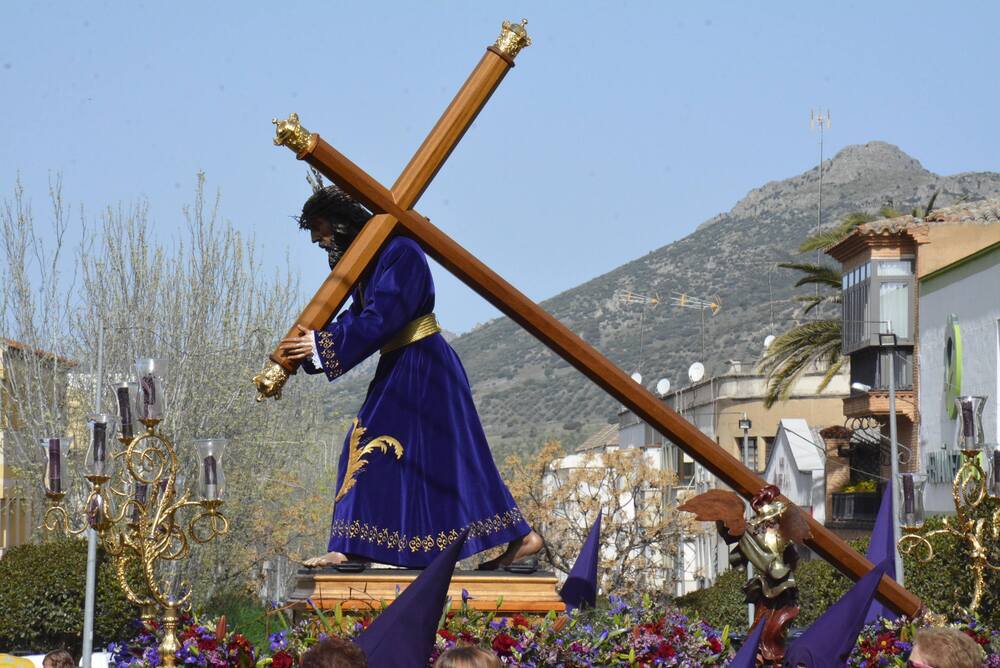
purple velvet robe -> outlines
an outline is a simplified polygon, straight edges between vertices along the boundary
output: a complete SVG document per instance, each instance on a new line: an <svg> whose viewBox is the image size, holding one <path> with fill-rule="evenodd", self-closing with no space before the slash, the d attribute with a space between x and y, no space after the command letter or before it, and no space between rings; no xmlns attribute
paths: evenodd
<svg viewBox="0 0 1000 668"><path fill-rule="evenodd" d="M400 457L392 446L364 453L365 467L352 476L355 482L334 506L329 549L395 565L418 568L426 566L467 528L470 532L460 554L460 559L526 535L530 530L496 468L472 398L469 381L457 355L440 334L434 334L382 355L357 419L364 432L356 451L382 436L393 438L403 447ZM397 236L387 243L369 274L353 292L351 306L314 335L323 373L332 381L380 349L411 321L434 310L434 288L426 257L416 241ZM338 472L337 491L343 489L352 452L351 429L346 438ZM307 372L320 373L309 362L303 366Z"/></svg>

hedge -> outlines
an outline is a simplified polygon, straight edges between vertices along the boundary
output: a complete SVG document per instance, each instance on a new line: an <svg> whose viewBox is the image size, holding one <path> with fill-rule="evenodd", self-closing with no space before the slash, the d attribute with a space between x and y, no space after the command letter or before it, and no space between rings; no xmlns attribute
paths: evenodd
<svg viewBox="0 0 1000 668"><path fill-rule="evenodd" d="M919 563L916 553L904 556L905 587L921 598L930 609L942 613L954 613L960 605L967 605L972 589L972 574L969 565L969 551L964 542L959 542L948 536L938 536L931 539L935 557L928 563ZM734 630L745 630L747 626L746 606L741 588L746 580L745 572L732 570L721 574L713 586L678 598L676 602L686 612L696 614L715 626L722 627L728 625ZM851 581L820 557L800 564L796 571L801 612L793 624L797 627L807 627L851 587ZM1000 626L1000 573L987 572L985 594L978 614L980 620L993 626ZM1000 547L996 539L990 539L988 528L984 533L988 551L995 563L1000 562ZM998 503L988 498L980 508L979 515L986 516L996 511ZM928 518L924 531L942 527L942 516ZM851 546L863 554L867 548L868 538L851 541Z"/></svg>
<svg viewBox="0 0 1000 668"><path fill-rule="evenodd" d="M64 539L46 544L17 546L7 551L0 560L0 648L7 652L44 652L64 647L76 656L81 653L87 552L86 540ZM111 561L99 557L95 611L94 644L95 650L125 635L139 612L125 598L118 586Z"/></svg>

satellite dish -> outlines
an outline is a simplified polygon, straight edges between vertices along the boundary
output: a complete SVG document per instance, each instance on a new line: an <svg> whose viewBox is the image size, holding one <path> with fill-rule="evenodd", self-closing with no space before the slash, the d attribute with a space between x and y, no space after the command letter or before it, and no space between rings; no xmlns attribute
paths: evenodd
<svg viewBox="0 0 1000 668"><path fill-rule="evenodd" d="M705 372L705 368L703 364L699 362L695 362L689 367L688 374L689 380L693 383L699 382L704 376Z"/></svg>
<svg viewBox="0 0 1000 668"><path fill-rule="evenodd" d="M669 379L663 378L658 381L656 385L656 392L661 396L666 395L670 390L671 385Z"/></svg>
<svg viewBox="0 0 1000 668"><path fill-rule="evenodd" d="M637 371L638 372L634 372L631 376L632 380L641 385L642 383L642 377L641 373Z"/></svg>
<svg viewBox="0 0 1000 668"><path fill-rule="evenodd" d="M773 335L769 335L765 337L763 345L765 350L767 350L774 341L777 338Z"/></svg>

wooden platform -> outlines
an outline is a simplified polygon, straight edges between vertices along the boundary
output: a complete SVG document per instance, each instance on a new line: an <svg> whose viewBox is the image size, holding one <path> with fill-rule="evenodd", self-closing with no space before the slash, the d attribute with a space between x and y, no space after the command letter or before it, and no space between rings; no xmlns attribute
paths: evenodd
<svg viewBox="0 0 1000 668"><path fill-rule="evenodd" d="M390 603L420 574L420 570L390 569L368 569L360 573L342 573L332 569L303 570L298 571L295 590L290 600L299 607L307 606L306 599L311 599L316 606L325 609L334 609L339 603L343 611L379 610L383 602ZM463 588L470 594L469 607L479 610L512 613L544 614L550 611L563 612L565 607L556 590L558 580L552 572L541 571L528 575L518 575L500 571L456 571L451 581L448 594L454 607L461 605Z"/></svg>

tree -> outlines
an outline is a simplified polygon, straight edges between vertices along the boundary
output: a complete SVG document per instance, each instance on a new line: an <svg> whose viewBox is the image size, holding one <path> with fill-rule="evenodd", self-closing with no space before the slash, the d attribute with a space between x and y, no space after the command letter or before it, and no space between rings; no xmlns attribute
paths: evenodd
<svg viewBox="0 0 1000 668"><path fill-rule="evenodd" d="M5 408L19 416L17 428L4 430L2 445L5 464L22 472L21 493L34 498L40 509L41 452L34 444L39 436L70 431L79 436L69 461L78 473L69 500L79 504L88 486L79 471L85 449L82 420L92 411L99 324L104 323L105 384L102 399L104 412L116 411L111 381L133 375L132 363L141 356L167 358L165 432L174 442L191 489L196 479L197 461L190 441L198 437L221 436L230 440L223 462L227 481L225 511L232 530L227 537L196 548L184 568L199 598L211 596L220 589L253 587L263 561L282 554L294 559L325 547L324 523L332 494L339 441L323 437L344 432L324 414L324 383L290 383L282 401L257 405L251 380L302 301L295 276L286 264L284 271L262 271L258 246L220 218L220 197L206 198L204 175L198 174L193 203L184 209L179 224L154 226L145 203L107 208L95 218L70 222L57 180L51 187L52 216L47 225L35 216L20 183L0 213L0 274L11 277L0 286L0 335L20 341L25 349L46 351L6 370ZM79 361L71 378L57 360Z"/></svg>
<svg viewBox="0 0 1000 668"><path fill-rule="evenodd" d="M668 486L675 482L673 475L657 468L642 449L625 449L573 454L567 459L558 441L548 441L532 458L510 457L507 462L509 486L528 522L545 539L544 562L566 574L570 570L599 511L603 511L599 573L601 591L623 594L663 591L663 578L656 573L671 572L672 557L681 534L690 522L680 517L675 504L666 502Z"/></svg>

